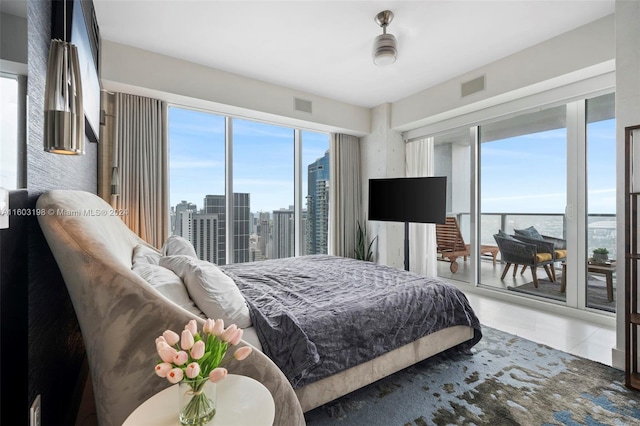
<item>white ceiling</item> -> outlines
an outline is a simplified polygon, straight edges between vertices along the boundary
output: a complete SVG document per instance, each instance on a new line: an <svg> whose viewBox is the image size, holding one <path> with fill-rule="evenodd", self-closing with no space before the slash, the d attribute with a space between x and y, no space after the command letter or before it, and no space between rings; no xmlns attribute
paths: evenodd
<svg viewBox="0 0 640 426"><path fill-rule="evenodd" d="M244 1L140 0L133 1L93 0L102 38L175 57L244 76L365 107L370 107L400 99L614 12L614 0L535 0L521 1L511 0L489 1L481 0L381 1ZM395 64L378 68L372 63L371 51L374 38L383 31L374 21L375 14L387 8L396 16L388 29L398 40L398 58Z"/></svg>

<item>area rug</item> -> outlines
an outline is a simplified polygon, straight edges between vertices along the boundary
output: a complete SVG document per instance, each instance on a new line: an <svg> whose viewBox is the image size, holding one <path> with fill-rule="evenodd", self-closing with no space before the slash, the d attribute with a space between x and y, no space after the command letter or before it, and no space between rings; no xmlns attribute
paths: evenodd
<svg viewBox="0 0 640 426"><path fill-rule="evenodd" d="M608 302L606 291L606 282L602 279L589 275L587 283L587 306L589 307L612 312L616 312L615 293L615 284L614 287L614 301ZM552 282L545 278L538 278L539 287L535 288L532 282L516 287L509 286L508 289L514 291L561 301L566 301L566 294L560 292L560 284L561 276L558 276L556 282Z"/></svg>
<svg viewBox="0 0 640 426"><path fill-rule="evenodd" d="M305 414L308 425L344 425L348 426L393 425L494 425L640 425L640 393L624 387L624 373L605 365L591 361L487 327L483 327L483 339L471 349L471 354L464 354L451 350L435 356Z"/></svg>

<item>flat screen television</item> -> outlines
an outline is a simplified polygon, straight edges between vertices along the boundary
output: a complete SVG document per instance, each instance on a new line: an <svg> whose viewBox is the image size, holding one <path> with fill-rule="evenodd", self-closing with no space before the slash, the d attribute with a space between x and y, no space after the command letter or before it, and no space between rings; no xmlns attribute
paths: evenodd
<svg viewBox="0 0 640 426"><path fill-rule="evenodd" d="M368 219L376 221L388 221L418 223L446 223L446 177L420 177L373 179L369 179L369 200Z"/></svg>
<svg viewBox="0 0 640 426"><path fill-rule="evenodd" d="M82 85L85 120L85 132L88 139L92 142L98 142L99 136L100 114L100 96L101 88L99 76L99 58L100 40L99 31L92 0L64 0L62 1L52 1L52 38L69 41L77 47ZM66 34L65 31L65 2L66 4Z"/></svg>

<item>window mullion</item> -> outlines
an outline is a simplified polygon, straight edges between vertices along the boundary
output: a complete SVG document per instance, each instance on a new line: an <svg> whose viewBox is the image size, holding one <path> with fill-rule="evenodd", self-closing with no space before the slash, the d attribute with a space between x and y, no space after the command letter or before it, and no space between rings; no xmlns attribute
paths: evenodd
<svg viewBox="0 0 640 426"><path fill-rule="evenodd" d="M225 116L225 205L225 238L226 264L234 263L234 246L233 242L234 236L234 225L233 180L233 120L230 116Z"/></svg>
<svg viewBox="0 0 640 426"><path fill-rule="evenodd" d="M302 244L303 231L302 222L302 143L301 130L297 128L294 131L294 224L294 236L295 240L294 247L294 256L301 256L303 251Z"/></svg>

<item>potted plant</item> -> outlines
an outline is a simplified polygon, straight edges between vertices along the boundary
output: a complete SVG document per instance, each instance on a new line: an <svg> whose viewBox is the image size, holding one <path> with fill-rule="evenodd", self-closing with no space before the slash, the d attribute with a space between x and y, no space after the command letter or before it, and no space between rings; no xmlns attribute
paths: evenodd
<svg viewBox="0 0 640 426"><path fill-rule="evenodd" d="M597 263L606 263L608 260L608 250L605 248L597 248L593 250L593 261Z"/></svg>
<svg viewBox="0 0 640 426"><path fill-rule="evenodd" d="M355 258L359 260L373 261L373 257L372 246L377 238L377 235L370 243L366 233L366 229L362 227L359 221L358 222L357 237L355 253Z"/></svg>

